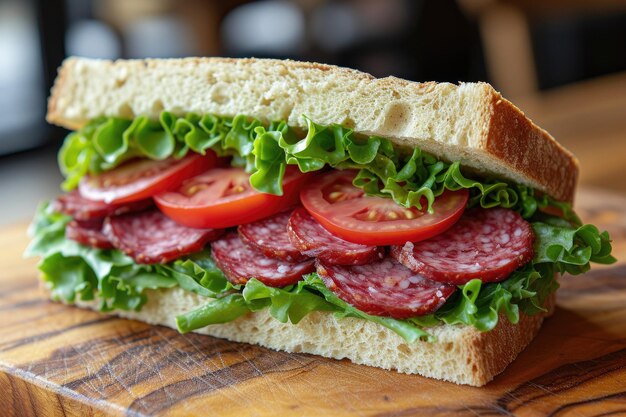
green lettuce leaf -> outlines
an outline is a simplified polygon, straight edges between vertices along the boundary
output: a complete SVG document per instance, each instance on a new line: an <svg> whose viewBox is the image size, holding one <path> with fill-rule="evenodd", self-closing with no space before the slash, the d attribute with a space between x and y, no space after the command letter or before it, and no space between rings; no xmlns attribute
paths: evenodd
<svg viewBox="0 0 626 417"><path fill-rule="evenodd" d="M97 280L95 275L81 257L65 257L60 252L47 257L40 263L39 267L42 272L43 280L50 284L52 298L56 300L63 300L69 302L74 302L77 297L81 300L94 300L94 291L97 286Z"/></svg>
<svg viewBox="0 0 626 417"><path fill-rule="evenodd" d="M211 257L207 249L184 258L179 259L166 265L154 265L154 268L159 272L164 275L173 277L181 288L205 297L214 297L220 294L233 290L239 290L242 286L231 284L226 278L222 271L218 269Z"/></svg>
<svg viewBox="0 0 626 417"><path fill-rule="evenodd" d="M287 164L297 165L302 172L318 171L328 166L340 169L358 169L354 185L363 189L367 194L390 198L402 206L421 209L423 204L430 213L435 199L446 190L470 189L470 205L488 208L500 206L518 211L528 220L540 209L554 207L562 210L564 217L574 224L580 225L580 221L573 212L570 205L558 202L527 187L490 179L480 180L465 177L458 162L450 164L418 149L395 148L389 141L381 137L358 135L352 130L335 124L326 126L318 124L303 116L307 126L304 138L283 121L276 121L265 127L259 120L242 115L230 118L207 114L202 116L192 113L180 117L164 111L157 122L141 116L131 121L117 118L98 118L80 130L67 136L59 153L58 162L66 179L62 187L67 190L74 188L84 175L110 169L131 158L142 157L158 160L170 157L181 158L189 151L205 154L209 148L221 156L232 156L232 164L244 167L250 174L250 184L257 190L269 194L282 195L282 182Z"/></svg>
<svg viewBox="0 0 626 417"><path fill-rule="evenodd" d="M562 224L538 222L533 222L532 226L537 238L535 262L553 263L557 265L557 270L575 275L586 272L589 268L589 263L610 264L617 260L611 255L612 248L610 238L607 232L600 233L595 226L588 224L575 228Z"/></svg>
<svg viewBox="0 0 626 417"><path fill-rule="evenodd" d="M520 309L528 315L532 315L545 310L544 305L546 299L558 286L553 273L548 270L540 272L530 264L515 272L505 281L498 283L483 284L479 279L475 279L459 287L460 291L434 314L435 318L449 324L464 324L473 326L482 331L489 331L498 324L500 314L504 314L510 322L516 324L519 320Z"/></svg>
<svg viewBox="0 0 626 417"><path fill-rule="evenodd" d="M200 308L176 317L177 326L180 332L184 333L213 324L227 323L236 319L251 311L249 305L243 297L241 293L233 293L212 301Z"/></svg>

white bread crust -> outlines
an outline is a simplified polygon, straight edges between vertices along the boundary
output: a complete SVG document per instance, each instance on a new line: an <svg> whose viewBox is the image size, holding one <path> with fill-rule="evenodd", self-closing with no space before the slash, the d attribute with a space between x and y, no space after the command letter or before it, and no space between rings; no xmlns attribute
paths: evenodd
<svg viewBox="0 0 626 417"><path fill-rule="evenodd" d="M125 60L115 61L68 58L61 68L49 101L47 121L72 129L79 128L91 119L101 116L114 116L130 118L140 115L157 118L161 111L167 110L180 115L191 112L232 116L243 113L266 122L282 119L295 127L305 128L304 115L321 124L337 123L353 128L356 132L386 137L399 146L418 147L450 161L460 161L465 166L478 172L496 176L533 187L563 201L573 201L578 172L578 163L574 156L486 83L416 83L392 77L378 79L359 71L315 63L259 59L199 58L156 60Z"/></svg>

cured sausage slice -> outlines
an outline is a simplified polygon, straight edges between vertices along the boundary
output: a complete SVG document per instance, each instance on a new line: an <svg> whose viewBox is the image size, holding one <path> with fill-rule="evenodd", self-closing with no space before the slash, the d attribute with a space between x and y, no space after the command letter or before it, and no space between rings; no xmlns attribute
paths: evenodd
<svg viewBox="0 0 626 417"><path fill-rule="evenodd" d="M473 279L477 278L484 282L496 282L505 279L516 269L533 259L533 246L534 236L531 226L515 211L501 208L487 209L477 208L468 211L454 226L445 232L430 239L415 243L408 242L403 246L392 247L391 255L413 271L419 273L432 280L459 285L464 284Z"/></svg>
<svg viewBox="0 0 626 417"><path fill-rule="evenodd" d="M254 247L268 257L295 262L300 262L308 259L308 256L301 254L299 250L293 245L288 236L287 227L291 212L287 211L267 218L259 221L239 226L238 231L243 242Z"/></svg>
<svg viewBox="0 0 626 417"><path fill-rule="evenodd" d="M347 266L329 265L317 261L317 271L327 287L343 300L357 308L371 315L384 316L401 319L429 314L440 308L455 290L455 286L435 282L413 272L392 258L389 257L367 265Z"/></svg>
<svg viewBox="0 0 626 417"><path fill-rule="evenodd" d="M97 219L102 219L108 216L117 215L144 210L153 205L152 200L147 199L129 203L115 204L109 204L102 201L94 201L82 197L78 191L74 190L57 198L53 204L54 210L70 216L77 220L82 221Z"/></svg>
<svg viewBox="0 0 626 417"><path fill-rule="evenodd" d="M151 210L138 213L127 214L119 216L109 217L105 220L104 232L116 248L120 249L140 264L167 263L184 255L200 251L206 244L222 235L223 229L195 229L177 224L157 210Z"/></svg>
<svg viewBox="0 0 626 417"><path fill-rule="evenodd" d="M315 257L327 264L336 265L362 265L384 258L383 249L375 246L369 246L346 241L334 235L328 231L322 226L303 208L297 208L291 215L288 224L288 234L294 246L303 254L310 257Z"/></svg>
<svg viewBox="0 0 626 417"><path fill-rule="evenodd" d="M73 220L68 223L65 230L65 234L66 238L76 241L81 244L100 249L112 249L114 246L103 232L103 219L94 219L96 220L82 221Z"/></svg>
<svg viewBox="0 0 626 417"><path fill-rule="evenodd" d="M256 278L266 285L274 287L282 287L293 284L300 280L303 275L315 271L314 260L309 260L302 262L291 262L268 257L258 250L245 244L234 231L211 244L213 258L217 265L231 282L235 284L244 284L251 278Z"/></svg>

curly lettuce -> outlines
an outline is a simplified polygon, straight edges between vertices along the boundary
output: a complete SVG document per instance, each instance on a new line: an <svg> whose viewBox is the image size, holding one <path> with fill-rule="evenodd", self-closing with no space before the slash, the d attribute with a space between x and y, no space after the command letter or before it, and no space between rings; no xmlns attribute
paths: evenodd
<svg viewBox="0 0 626 417"><path fill-rule="evenodd" d="M477 278L462 286L435 314L403 320L370 315L357 309L339 298L327 288L317 274L309 274L295 285L282 288L268 287L253 277L246 285L232 285L215 265L207 249L164 265L139 265L118 250L102 250L81 245L65 238L64 231L70 217L54 212L48 205L41 205L31 227L32 241L25 255L42 257L39 268L55 299L71 302L99 298L101 311L124 310L139 310L147 302L147 290L178 287L207 299L206 304L197 309L178 316L176 320L180 332L187 332L213 324L229 322L243 315L265 309L276 319L282 322L297 323L310 313L316 311L330 312L340 318L351 317L374 322L393 331L410 343L420 340L434 341L427 328L443 323L471 325L483 332L493 329L502 315L514 324L519 321L521 311L531 316L545 310L545 300L558 287L554 273L582 274L588 270L591 262L606 264L614 262L609 235L591 225L573 226L562 218L538 214L531 224L536 234L535 256L532 262L517 270L505 282L484 284Z"/></svg>
<svg viewBox="0 0 626 417"><path fill-rule="evenodd" d="M518 211L528 220L540 209L551 206L561 209L566 218L579 223L570 206L559 202L528 187L492 179L478 180L464 177L459 162L448 163L418 149L395 148L389 140L376 136L363 136L338 124L320 125L303 116L307 126L304 137L282 120L264 126L259 120L242 115L231 118L207 114L201 116L193 113L180 117L168 112L162 112L158 121L152 121L141 115L132 121L113 117L96 119L78 131L68 135L59 153L58 162L66 179L62 187L67 190L75 188L83 176L111 169L131 158L142 157L158 160L170 157L181 158L190 151L203 154L211 149L221 156L231 156L234 165L243 166L250 175L250 184L260 192L282 195L282 182L286 165L297 165L302 172L318 171L327 166L339 169L358 169L354 185L361 188L369 195L391 198L400 205L421 209L424 202L429 213L436 198L446 190L470 189L471 195L469 205L490 208L500 206Z"/></svg>

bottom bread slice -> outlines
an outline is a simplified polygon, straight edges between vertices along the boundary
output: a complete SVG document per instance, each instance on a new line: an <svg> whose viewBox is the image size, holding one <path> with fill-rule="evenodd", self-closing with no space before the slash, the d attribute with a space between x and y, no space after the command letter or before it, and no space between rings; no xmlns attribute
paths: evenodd
<svg viewBox="0 0 626 417"><path fill-rule="evenodd" d="M483 333L470 326L460 325L440 325L427 330L437 338L437 342L422 342L408 343L395 333L375 323L355 318L336 318L333 314L325 312L312 312L297 324L282 323L270 316L267 310L249 314L230 323L208 326L195 332L234 341L257 344L271 349L292 352L308 353L336 359L347 358L356 363L473 386L482 386L504 370L532 340L538 332L545 317L553 312L553 298L547 302L549 312L532 316L521 314L519 324L513 325L503 316L493 331ZM209 300L178 288L148 292L148 303L139 311L117 311L110 313L121 317L139 320L148 323L176 328L175 317L204 305ZM81 301L75 303L79 306L97 310L99 303L97 299L89 302Z"/></svg>

